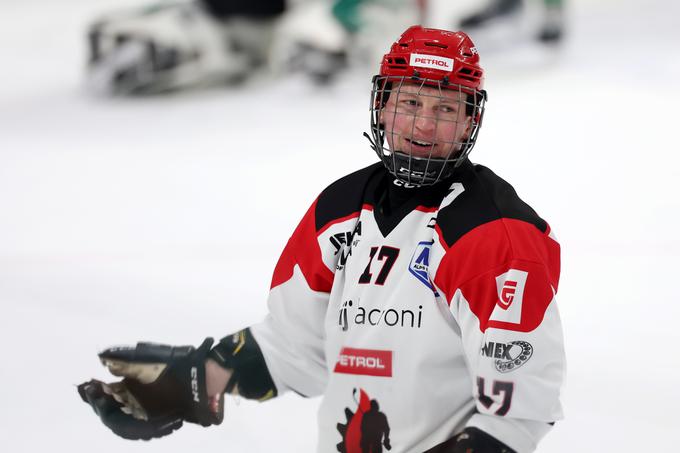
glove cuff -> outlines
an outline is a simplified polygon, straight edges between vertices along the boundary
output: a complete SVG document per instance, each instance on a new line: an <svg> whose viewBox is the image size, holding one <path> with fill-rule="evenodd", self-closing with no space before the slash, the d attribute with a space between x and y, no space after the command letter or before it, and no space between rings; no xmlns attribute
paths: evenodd
<svg viewBox="0 0 680 453"><path fill-rule="evenodd" d="M232 376L227 384L225 392L230 394L235 388L239 395L247 399L254 399L262 401L275 397L278 393L275 385L267 367L264 357L260 348L252 334L249 327L231 335L225 337L209 352L208 356L224 368L232 371Z"/></svg>

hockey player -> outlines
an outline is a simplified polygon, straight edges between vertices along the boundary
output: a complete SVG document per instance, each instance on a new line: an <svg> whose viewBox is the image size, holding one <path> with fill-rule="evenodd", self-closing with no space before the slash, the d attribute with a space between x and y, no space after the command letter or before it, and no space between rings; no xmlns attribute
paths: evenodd
<svg viewBox="0 0 680 453"><path fill-rule="evenodd" d="M483 119L486 97L478 52L466 34L413 26L405 31L384 57L373 83L369 140L381 161L336 181L319 194L292 235L275 268L269 296L269 315L260 323L223 338L214 346L210 337L197 348L140 343L135 347L110 348L100 354L101 361L123 381L107 384L93 380L79 386L80 395L116 434L129 439L148 439L169 434L185 421L209 426L223 421L223 393L264 401L290 390L305 396L323 395L318 421L318 452L366 453L387 450L403 453L530 453L562 413L559 397L565 363L561 325L555 299L560 271L560 249L548 224L520 199L510 185L487 168L469 161Z"/></svg>
<svg viewBox="0 0 680 453"><path fill-rule="evenodd" d="M104 15L89 27L88 34L89 51L88 66L88 83L93 90L100 93L121 95L158 93L190 87L229 83L242 80L267 62L276 23L286 9L286 0L181 0L172 2L160 2L142 7Z"/></svg>
<svg viewBox="0 0 680 453"><path fill-rule="evenodd" d="M418 21L418 12L424 13L423 1L407 0L272 0L254 2L247 0L179 0L161 2L103 15L89 27L87 79L90 88L97 93L121 95L155 94L202 86L224 85L242 81L263 69L272 69L276 73L299 71L306 73L315 82L328 83L352 62L365 63L367 53L372 56L389 44L385 37L400 31L407 25Z"/></svg>
<svg viewBox="0 0 680 453"><path fill-rule="evenodd" d="M331 83L343 70L352 65L371 66L382 56L384 49L391 44L391 37L400 32L411 24L423 21L425 13L425 0L312 0L292 8L282 20L276 32L277 38L271 54L274 72L297 71L307 74L316 83Z"/></svg>
<svg viewBox="0 0 680 453"><path fill-rule="evenodd" d="M520 0L491 0L490 3L480 10L465 17L460 21L459 26L465 30L471 30L484 27L497 20L503 19L519 13L527 2ZM556 43L562 40L564 32L564 7L563 0L540 0L542 12L535 38L539 41L548 44Z"/></svg>

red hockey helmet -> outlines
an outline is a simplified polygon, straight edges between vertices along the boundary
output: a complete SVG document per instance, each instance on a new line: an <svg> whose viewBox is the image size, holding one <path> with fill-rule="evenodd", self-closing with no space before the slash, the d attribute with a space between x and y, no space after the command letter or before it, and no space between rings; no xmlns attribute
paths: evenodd
<svg viewBox="0 0 680 453"><path fill-rule="evenodd" d="M371 115L372 146L387 168L396 178L415 186L432 185L452 175L455 168L464 162L475 143L483 115L486 93L483 89L484 72L479 63L479 56L473 42L465 33L413 26L404 32L383 57L379 73L373 80ZM416 108L401 108L387 103L391 97L393 105L407 91L418 98L408 100L414 105L427 98L436 102L450 102L451 98L456 98L465 112L465 116L452 119L443 114L423 112ZM434 120L435 139L423 141L422 136L415 133L415 123L424 119ZM384 119L388 114L400 120L401 128L389 127ZM410 118L412 125L410 129L403 126L404 120ZM443 131L449 131L450 135L442 137ZM420 87L414 91L413 85Z"/></svg>
<svg viewBox="0 0 680 453"><path fill-rule="evenodd" d="M468 35L462 32L457 32L413 26L404 32L401 36L391 47L390 51L384 55L380 68L379 76L408 77L414 77L443 82L444 86L448 84L456 84L476 90L483 90L483 70L479 64L479 56L476 48Z"/></svg>

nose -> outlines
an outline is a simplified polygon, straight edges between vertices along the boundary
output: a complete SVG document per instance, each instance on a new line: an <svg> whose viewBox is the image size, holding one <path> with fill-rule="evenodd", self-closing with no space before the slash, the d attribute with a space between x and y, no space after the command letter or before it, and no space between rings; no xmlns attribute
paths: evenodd
<svg viewBox="0 0 680 453"><path fill-rule="evenodd" d="M415 120L415 128L418 132L429 134L433 133L436 127L437 120L434 116L426 115L421 113L416 115Z"/></svg>

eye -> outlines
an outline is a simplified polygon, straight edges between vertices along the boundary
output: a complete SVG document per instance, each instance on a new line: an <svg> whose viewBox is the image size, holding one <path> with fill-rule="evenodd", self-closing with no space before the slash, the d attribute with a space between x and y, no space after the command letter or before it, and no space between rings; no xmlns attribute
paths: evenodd
<svg viewBox="0 0 680 453"><path fill-rule="evenodd" d="M444 104L439 106L439 110L444 113L456 113L458 112L458 108L457 106L449 105Z"/></svg>
<svg viewBox="0 0 680 453"><path fill-rule="evenodd" d="M418 106L418 103L416 99L403 99L400 101L402 105L410 107L414 107Z"/></svg>

